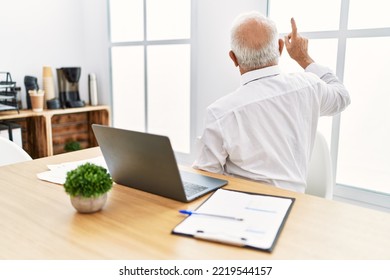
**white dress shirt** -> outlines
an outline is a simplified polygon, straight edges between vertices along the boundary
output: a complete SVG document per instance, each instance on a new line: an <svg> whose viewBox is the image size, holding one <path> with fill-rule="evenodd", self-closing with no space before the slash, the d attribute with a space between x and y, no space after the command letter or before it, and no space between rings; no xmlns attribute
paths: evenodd
<svg viewBox="0 0 390 280"><path fill-rule="evenodd" d="M265 182L279 187L300 192L305 191L309 162L315 138L319 116L334 115L345 109L351 102L347 91L330 69L314 63L305 68L305 72L292 74L282 73L279 66L273 66L245 73L241 77L241 85L236 91L218 100L207 108L205 129L200 140L199 154L192 167L212 172L242 177L253 180Z"/></svg>

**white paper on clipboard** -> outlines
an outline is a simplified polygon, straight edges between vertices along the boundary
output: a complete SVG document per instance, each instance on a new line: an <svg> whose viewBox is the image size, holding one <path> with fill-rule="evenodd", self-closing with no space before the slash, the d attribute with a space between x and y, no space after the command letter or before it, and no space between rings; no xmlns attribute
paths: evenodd
<svg viewBox="0 0 390 280"><path fill-rule="evenodd" d="M295 198L274 196L219 189L195 211L201 215L190 215L173 229L172 233L186 235L202 239L224 243L250 247L262 250L272 251L279 234L286 220ZM222 217L203 215L201 213L217 215L221 215ZM222 218L223 216L237 218L233 219Z"/></svg>

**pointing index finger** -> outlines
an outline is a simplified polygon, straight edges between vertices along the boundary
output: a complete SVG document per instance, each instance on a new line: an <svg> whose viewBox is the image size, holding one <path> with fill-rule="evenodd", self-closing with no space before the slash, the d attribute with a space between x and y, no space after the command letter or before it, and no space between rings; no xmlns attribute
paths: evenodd
<svg viewBox="0 0 390 280"><path fill-rule="evenodd" d="M294 18L291 18L291 20L292 34L291 32L292 37L296 37L297 35L297 28L296 23Z"/></svg>

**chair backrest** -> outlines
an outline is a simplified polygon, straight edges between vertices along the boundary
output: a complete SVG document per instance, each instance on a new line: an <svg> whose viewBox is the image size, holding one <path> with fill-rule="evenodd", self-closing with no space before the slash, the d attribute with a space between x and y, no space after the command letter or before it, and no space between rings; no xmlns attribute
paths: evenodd
<svg viewBox="0 0 390 280"><path fill-rule="evenodd" d="M0 166L19 162L23 161L32 160L32 158L19 146L15 143L3 137L0 137Z"/></svg>
<svg viewBox="0 0 390 280"><path fill-rule="evenodd" d="M307 185L305 193L329 199L332 199L333 195L333 182L332 163L329 150L328 145L324 137L321 133L317 132L315 141L310 162L307 181Z"/></svg>

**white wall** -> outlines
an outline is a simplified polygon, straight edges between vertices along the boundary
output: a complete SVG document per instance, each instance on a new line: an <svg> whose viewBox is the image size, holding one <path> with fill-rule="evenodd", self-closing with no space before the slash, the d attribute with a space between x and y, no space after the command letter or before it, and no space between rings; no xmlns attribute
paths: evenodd
<svg viewBox="0 0 390 280"><path fill-rule="evenodd" d="M110 66L109 53L108 13L107 6L108 8L107 0L78 0L83 3L83 23L84 31L83 29L85 58L85 78L86 80L85 85L87 85L87 74L92 72L96 73L98 86L98 99L100 104L111 104ZM88 91L88 87L86 86L86 92Z"/></svg>
<svg viewBox="0 0 390 280"><path fill-rule="evenodd" d="M37 77L39 85L42 88L42 66L47 65L52 67L56 86L56 95L58 96L57 82L55 68L71 66L79 66L83 69L80 81L80 93L83 100L88 101L88 73L93 72L97 74L99 90L99 100L103 103L109 102L109 77L107 37L107 19L106 0L0 0L1 11L0 20L0 71L10 72L14 81L22 88L21 95L22 101L25 107L25 99L24 76L28 75Z"/></svg>

